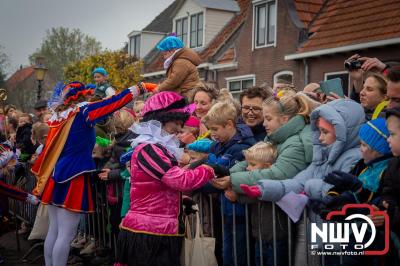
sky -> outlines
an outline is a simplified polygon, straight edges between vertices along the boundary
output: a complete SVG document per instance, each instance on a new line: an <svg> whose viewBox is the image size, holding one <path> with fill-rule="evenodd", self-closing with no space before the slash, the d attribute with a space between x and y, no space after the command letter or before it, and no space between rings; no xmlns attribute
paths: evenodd
<svg viewBox="0 0 400 266"><path fill-rule="evenodd" d="M3 51L7 54L10 60L10 64L7 70L9 75L17 69L21 64L25 66L29 63L28 57L39 48L42 40L46 34L46 30L55 27L79 28L84 33L96 38L101 43L103 48L114 50L122 48L124 43L128 41L127 35L133 30L140 30L150 23L160 12L173 2L172 0L64 0L0 0L0 45L4 47Z"/></svg>

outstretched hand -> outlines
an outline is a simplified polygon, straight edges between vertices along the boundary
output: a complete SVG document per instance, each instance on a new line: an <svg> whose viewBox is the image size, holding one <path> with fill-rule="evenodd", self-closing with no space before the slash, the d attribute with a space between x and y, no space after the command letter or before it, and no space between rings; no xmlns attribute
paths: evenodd
<svg viewBox="0 0 400 266"><path fill-rule="evenodd" d="M213 186L218 189L223 190L224 190L230 187L231 185L230 176L224 176L224 177L213 179L210 181Z"/></svg>

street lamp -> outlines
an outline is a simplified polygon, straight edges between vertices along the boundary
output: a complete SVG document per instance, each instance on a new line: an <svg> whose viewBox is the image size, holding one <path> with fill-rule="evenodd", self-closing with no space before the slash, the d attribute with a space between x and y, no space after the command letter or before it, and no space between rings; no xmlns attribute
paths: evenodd
<svg viewBox="0 0 400 266"><path fill-rule="evenodd" d="M44 79L46 73L48 69L44 66L44 57L39 56L37 57L36 58L36 64L34 68L36 77L36 79L38 82L37 100L41 100L42 83Z"/></svg>

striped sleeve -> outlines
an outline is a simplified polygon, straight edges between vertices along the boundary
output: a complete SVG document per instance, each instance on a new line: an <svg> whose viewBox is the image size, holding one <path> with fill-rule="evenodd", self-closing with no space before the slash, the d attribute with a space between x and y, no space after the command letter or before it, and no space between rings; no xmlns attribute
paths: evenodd
<svg viewBox="0 0 400 266"><path fill-rule="evenodd" d="M136 87L133 87L126 89L119 93L105 99L91 103L87 105L83 108L83 115L86 116L86 121L91 125L93 125L99 121L110 115L114 112L120 109L127 104L133 100L133 98L141 94L135 91L137 91Z"/></svg>
<svg viewBox="0 0 400 266"><path fill-rule="evenodd" d="M28 193L23 191L22 190L18 188L7 184L2 181L0 181L0 194L14 199L22 201L26 200Z"/></svg>
<svg viewBox="0 0 400 266"><path fill-rule="evenodd" d="M149 175L156 179L161 180L165 173L169 171L170 169L178 164L177 160L163 147L161 145L153 144L147 144L139 151L137 156L138 162L138 166L145 172Z"/></svg>

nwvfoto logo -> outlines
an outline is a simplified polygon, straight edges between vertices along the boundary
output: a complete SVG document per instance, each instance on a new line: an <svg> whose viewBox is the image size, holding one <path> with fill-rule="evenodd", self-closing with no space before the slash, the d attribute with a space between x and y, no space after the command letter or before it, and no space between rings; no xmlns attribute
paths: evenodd
<svg viewBox="0 0 400 266"><path fill-rule="evenodd" d="M325 250L333 250L335 247L340 246L341 250L353 249L359 251L364 251L364 255L383 255L387 253L389 249L389 217L385 211L377 211L373 209L371 205L365 204L347 204L339 211L333 211L328 214L326 220L329 221L338 216L345 216L344 222L325 222L319 226L315 223L311 223L311 249L317 249L321 246L316 243L321 242ZM378 215L384 217L384 229L385 245L382 250L365 250L370 247L376 238L377 230L373 222L367 215L361 214L354 214L347 216L347 209L368 209L370 214L374 216ZM351 231L355 241L350 242ZM320 241L316 238L318 237Z"/></svg>

